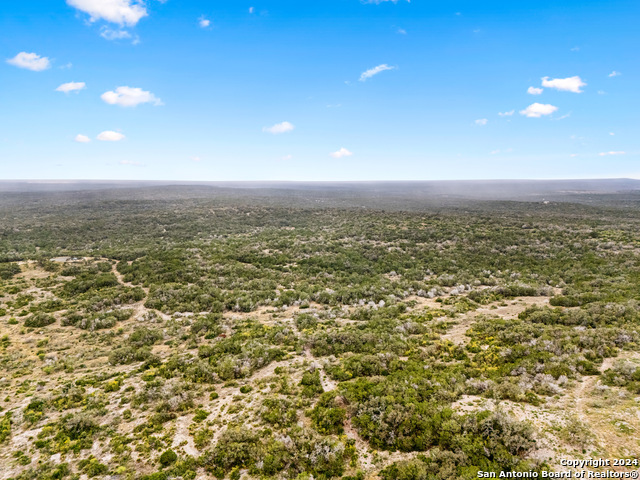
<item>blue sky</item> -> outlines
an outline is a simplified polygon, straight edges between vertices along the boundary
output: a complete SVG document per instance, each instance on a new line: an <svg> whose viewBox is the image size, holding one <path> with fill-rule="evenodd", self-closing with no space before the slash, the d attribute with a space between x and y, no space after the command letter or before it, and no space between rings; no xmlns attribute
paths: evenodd
<svg viewBox="0 0 640 480"><path fill-rule="evenodd" d="M393 1L329 0L320 2L241 0L230 2L186 0L35 0L3 3L0 9L0 179L300 180L397 180L640 177L639 86L640 2L634 0L446 1Z"/></svg>

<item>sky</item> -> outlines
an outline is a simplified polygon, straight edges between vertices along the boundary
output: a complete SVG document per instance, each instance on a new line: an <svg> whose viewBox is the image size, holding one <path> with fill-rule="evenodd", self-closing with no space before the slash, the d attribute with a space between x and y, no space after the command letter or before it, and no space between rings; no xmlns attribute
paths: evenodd
<svg viewBox="0 0 640 480"><path fill-rule="evenodd" d="M640 178L640 3L636 0L540 0L536 1L418 0L233 1L193 0L31 0L1 2L0 20L0 179L79 179L215 181L335 181L485 179Z"/></svg>

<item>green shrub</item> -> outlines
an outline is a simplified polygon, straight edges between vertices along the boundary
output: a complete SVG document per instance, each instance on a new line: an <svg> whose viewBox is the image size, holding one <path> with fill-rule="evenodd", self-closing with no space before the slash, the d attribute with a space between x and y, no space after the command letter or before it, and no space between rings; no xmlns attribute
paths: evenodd
<svg viewBox="0 0 640 480"><path fill-rule="evenodd" d="M138 348L131 346L118 348L109 354L109 361L112 365L127 364L144 361L148 359L152 356L149 347L142 348Z"/></svg>
<svg viewBox="0 0 640 480"><path fill-rule="evenodd" d="M4 280L8 280L12 278L16 275L22 271L19 265L15 263L0 263L0 279Z"/></svg>
<svg viewBox="0 0 640 480"><path fill-rule="evenodd" d="M263 401L260 415L261 415L262 420L271 425L280 428L292 426L296 423L298 418L297 409L293 401L285 398L268 398Z"/></svg>
<svg viewBox="0 0 640 480"><path fill-rule="evenodd" d="M25 327L38 328L44 327L55 323L55 318L49 315L42 313L37 313L25 319L24 323Z"/></svg>
<svg viewBox="0 0 640 480"><path fill-rule="evenodd" d="M324 391L322 385L320 377L320 373L317 369L313 371L306 371L303 375L300 383L303 387L302 394L308 397L312 397Z"/></svg>
<svg viewBox="0 0 640 480"><path fill-rule="evenodd" d="M160 464L164 467L166 467L176 462L177 458L178 458L176 453L173 450L169 449L162 453L159 459Z"/></svg>
<svg viewBox="0 0 640 480"><path fill-rule="evenodd" d="M132 347L136 348L140 348L153 345L163 338L163 334L160 330L147 328L148 327L138 327L132 333L129 338L128 342Z"/></svg>
<svg viewBox="0 0 640 480"><path fill-rule="evenodd" d="M311 412L309 416L313 419L313 424L317 431L322 434L334 434L341 435L344 431L344 423L346 416L346 412L344 408L340 408L337 403L337 393L334 391L322 393L317 404Z"/></svg>
<svg viewBox="0 0 640 480"><path fill-rule="evenodd" d="M210 414L210 413L206 411L201 409L197 409L194 416L193 421L198 423L204 421Z"/></svg>
<svg viewBox="0 0 640 480"><path fill-rule="evenodd" d="M11 430L12 422L11 420L12 414L11 412L6 412L0 421L0 444L7 440L11 434Z"/></svg>
<svg viewBox="0 0 640 480"><path fill-rule="evenodd" d="M92 455L86 459L81 460L78 464L79 469L86 474L90 478L97 476L106 474L109 470L108 466L101 463Z"/></svg>

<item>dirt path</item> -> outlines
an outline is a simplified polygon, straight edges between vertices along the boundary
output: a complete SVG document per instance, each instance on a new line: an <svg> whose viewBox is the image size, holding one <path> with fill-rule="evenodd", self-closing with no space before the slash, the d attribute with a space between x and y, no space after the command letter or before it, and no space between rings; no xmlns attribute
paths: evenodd
<svg viewBox="0 0 640 480"><path fill-rule="evenodd" d="M194 441L189 432L189 426L194 415L186 415L176 419L176 433L171 448L182 447L186 454L196 458L201 454L195 446Z"/></svg>
<svg viewBox="0 0 640 480"><path fill-rule="evenodd" d="M458 345L463 345L469 342L469 338L465 334L476 322L479 316L500 317L506 319L516 319L521 312L532 306L544 306L549 304L549 297L518 297L508 301L508 305L500 305L501 302L496 302L465 314L461 317L457 319L451 329L445 334L441 336L441 339L450 341Z"/></svg>
<svg viewBox="0 0 640 480"><path fill-rule="evenodd" d="M582 423L589 424L589 419L586 410L586 403L599 380L599 376L593 375L591 376L583 376L582 380L572 394L575 404L575 413ZM604 359L604 360L599 370L602 373L612 367L617 358L613 357Z"/></svg>

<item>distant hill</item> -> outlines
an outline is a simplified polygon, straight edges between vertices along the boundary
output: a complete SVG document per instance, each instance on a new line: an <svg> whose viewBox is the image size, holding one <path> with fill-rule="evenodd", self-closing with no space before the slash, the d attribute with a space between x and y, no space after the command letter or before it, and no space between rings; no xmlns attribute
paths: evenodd
<svg viewBox="0 0 640 480"><path fill-rule="evenodd" d="M591 180L499 180L380 182L180 182L158 181L117 181L99 180L93 181L71 180L43 180L31 181L9 180L0 181L0 192L59 192L122 189L147 189L156 187L201 187L195 189L201 192L202 187L213 187L225 190L250 190L256 192L300 195L305 192L322 195L353 196L398 196L414 199L432 197L454 197L471 199L500 200L538 200L544 197L554 198L567 195L606 194L640 191L640 180L626 179L595 179Z"/></svg>

